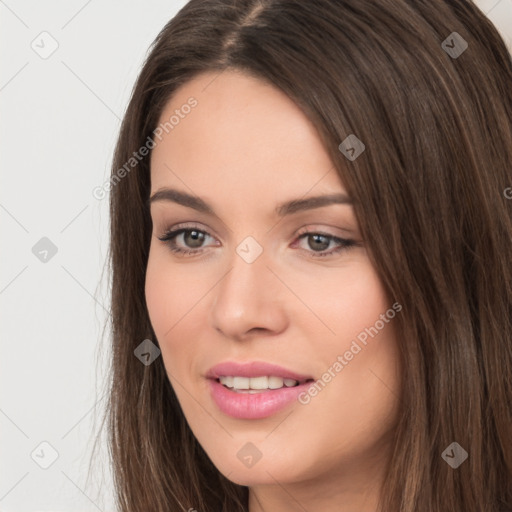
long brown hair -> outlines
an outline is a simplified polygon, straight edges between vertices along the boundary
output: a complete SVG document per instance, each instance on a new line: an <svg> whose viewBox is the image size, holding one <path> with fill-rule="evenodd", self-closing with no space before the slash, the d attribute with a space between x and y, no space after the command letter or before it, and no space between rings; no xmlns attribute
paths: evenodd
<svg viewBox="0 0 512 512"><path fill-rule="evenodd" d="M147 367L134 356L134 349L146 338L159 345L151 326L145 301L145 277L152 227L147 201L150 190L149 155L127 168L126 163L152 137L163 109L177 88L204 71L240 70L276 86L296 102L316 127L352 200L362 236L387 293L404 307L396 322L400 346L403 386L395 443L381 497L382 512L499 512L512 507L512 100L512 58L501 37L486 16L469 0L190 0L160 32L150 50L134 88L123 122L114 156L110 194L112 291L112 355L107 410L109 441L117 502L120 512L166 511L235 512L248 511L248 488L229 481L215 467L189 429L160 357ZM468 453L468 459L454 470L441 455L455 441ZM365 151L351 160L338 147L352 133L365 144Z"/></svg>

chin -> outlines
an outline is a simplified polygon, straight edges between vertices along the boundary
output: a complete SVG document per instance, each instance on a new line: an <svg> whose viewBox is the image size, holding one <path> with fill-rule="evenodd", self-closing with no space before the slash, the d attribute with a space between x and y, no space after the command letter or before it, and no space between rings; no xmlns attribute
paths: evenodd
<svg viewBox="0 0 512 512"><path fill-rule="evenodd" d="M271 470L267 473L263 467L259 469L253 468L231 470L226 473L221 471L224 476L233 483L244 486L252 487L257 485L274 484L276 479L280 482L283 482L278 473L277 475Z"/></svg>

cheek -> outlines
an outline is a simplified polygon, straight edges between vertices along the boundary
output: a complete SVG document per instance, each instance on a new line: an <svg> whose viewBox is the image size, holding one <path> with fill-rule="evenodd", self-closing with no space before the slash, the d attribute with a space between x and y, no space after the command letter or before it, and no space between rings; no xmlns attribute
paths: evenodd
<svg viewBox="0 0 512 512"><path fill-rule="evenodd" d="M399 358L394 319L399 313L392 308L393 302L386 294L378 275L368 261L350 265L350 271L333 272L334 278L324 281L324 293L315 292L309 296L312 307L329 330L323 329L324 335L311 336L310 350L323 364L325 371L317 388L319 397L313 400L311 411L315 410L315 414L321 414L325 404L332 403L342 404L340 418L347 426L347 432L357 431L363 426L376 422L376 427L388 413L399 387ZM319 321L312 315L307 315L301 328L310 334ZM350 419L345 415L350 411ZM312 397L317 396L313 390Z"/></svg>
<svg viewBox="0 0 512 512"><path fill-rule="evenodd" d="M179 327L178 320L182 315L180 310L183 306L184 302L189 302L183 300L183 289L175 272L171 272L169 265L166 265L161 255L150 250L146 274L145 291L146 303L151 324L160 346L164 363L167 370L172 374L174 371L168 365L170 361L169 356L169 345L176 331ZM178 296L182 301L178 300Z"/></svg>
<svg viewBox="0 0 512 512"><path fill-rule="evenodd" d="M163 361L170 378L175 375L187 374L184 367L192 354L199 349L194 347L195 343L199 343L200 337L197 333L204 332L205 311L201 300L212 286L205 280L201 280L169 263L169 256L166 251L158 249L151 249L148 261L145 284L145 294L147 307L150 320L161 349ZM177 340L188 340L182 344Z"/></svg>
<svg viewBox="0 0 512 512"><path fill-rule="evenodd" d="M398 349L394 320L398 313L392 308L393 302L387 295L375 270L368 262L360 273L355 274L347 286L347 294L341 297L343 314L339 316L334 328L338 334L338 343L330 346L336 356L341 355L346 366L342 372L346 384L350 383L352 387L359 390L358 395L361 400L377 408L391 398L390 389L397 391L398 365Z"/></svg>
<svg viewBox="0 0 512 512"><path fill-rule="evenodd" d="M343 268L335 269L322 269L322 272L317 274L316 279L312 281L310 274L295 275L293 279L295 292L314 314L302 315L296 317L303 318L304 326L311 330L313 325L320 326L318 333L323 332L322 345L327 351L338 350L367 328L374 325L381 315L387 311L391 306L377 274L368 260L355 260Z"/></svg>
<svg viewBox="0 0 512 512"><path fill-rule="evenodd" d="M166 251L159 248L152 248L149 255L145 283L145 296L150 319L156 334L169 336L175 329L175 325L182 317L186 322L185 317L201 295L200 282L190 279L186 272L181 271L178 267L169 264L169 256Z"/></svg>

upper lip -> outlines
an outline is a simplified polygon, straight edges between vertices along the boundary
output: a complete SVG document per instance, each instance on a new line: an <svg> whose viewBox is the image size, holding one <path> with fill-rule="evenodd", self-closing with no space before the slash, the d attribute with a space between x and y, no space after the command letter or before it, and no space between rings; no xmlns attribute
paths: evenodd
<svg viewBox="0 0 512 512"><path fill-rule="evenodd" d="M283 378L292 379L300 382L314 379L312 376L304 375L298 373L274 364L258 361L240 363L232 361L225 361L214 366L207 372L206 377L212 379L217 379L222 376L260 377L261 376L275 376Z"/></svg>

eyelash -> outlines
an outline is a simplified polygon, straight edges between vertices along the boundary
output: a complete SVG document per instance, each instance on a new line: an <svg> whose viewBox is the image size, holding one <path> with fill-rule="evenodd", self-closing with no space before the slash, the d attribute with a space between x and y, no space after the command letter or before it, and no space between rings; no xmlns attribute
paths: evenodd
<svg viewBox="0 0 512 512"><path fill-rule="evenodd" d="M195 249L183 249L176 246L175 238L183 233L188 233L194 231L210 236L212 236L207 232L195 227L179 228L166 231L162 237L158 237L158 239L166 244L173 253L181 255L185 257L200 254L204 248ZM336 255L352 247L361 245L352 239L345 239L325 233L313 231L304 231L298 234L297 240L314 235L319 235L324 237L331 241L339 243L339 247L329 252L316 252L302 249L311 254L313 258L323 258Z"/></svg>

